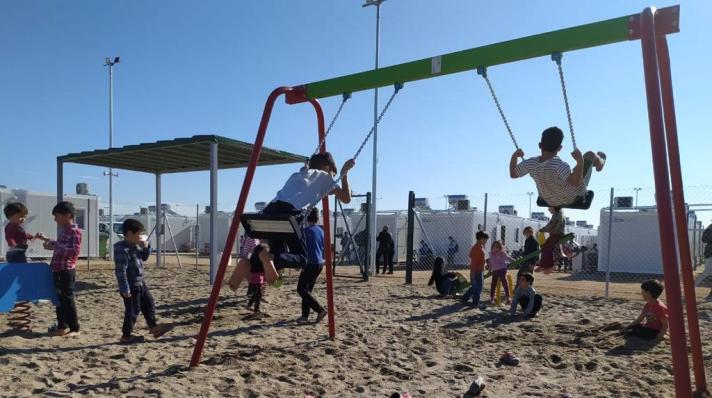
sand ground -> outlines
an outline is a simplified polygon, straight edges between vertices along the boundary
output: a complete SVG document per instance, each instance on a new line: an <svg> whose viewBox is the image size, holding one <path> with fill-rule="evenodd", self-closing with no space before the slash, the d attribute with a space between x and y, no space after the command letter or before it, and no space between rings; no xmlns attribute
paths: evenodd
<svg viewBox="0 0 712 398"><path fill-rule="evenodd" d="M462 397L479 374L488 383L483 397L559 397L568 392L576 397L673 397L673 382L669 342L655 346L636 340L627 340L616 333L616 324L629 322L640 312L639 282L612 283L609 300L603 299L602 283L559 274L538 277L535 286L544 296L544 310L535 320L521 321L504 316L505 307L481 310L463 306L454 300L436 298L433 288L426 286L427 273L416 273L413 285L403 285L404 274L372 277L368 283L352 277L354 269L339 269L335 282L337 340L327 339L327 324L296 325L300 311L295 272L280 289L269 289L264 308L269 317L248 321L244 288L234 293L225 287L200 366L191 370L187 367L210 289L205 265L194 266L149 268L147 282L156 300L159 320L176 325L174 330L158 340L149 337L141 318L136 331L147 336L145 343L128 346L118 344L123 311L111 265L93 263L91 272L80 266L77 303L83 333L77 338L48 337L44 331L53 321L53 306L44 303L34 307L34 335L19 335L6 332L0 335L0 396L74 396L295 397L312 396L385 397L396 391L408 391L415 397ZM702 343L712 339L712 304L699 300ZM514 351L522 360L516 368L498 363L503 351ZM322 277L314 291L323 304L325 291ZM708 375L711 367L709 346L703 347ZM699 289L697 297L706 295L708 289ZM7 329L0 315L0 331Z"/></svg>

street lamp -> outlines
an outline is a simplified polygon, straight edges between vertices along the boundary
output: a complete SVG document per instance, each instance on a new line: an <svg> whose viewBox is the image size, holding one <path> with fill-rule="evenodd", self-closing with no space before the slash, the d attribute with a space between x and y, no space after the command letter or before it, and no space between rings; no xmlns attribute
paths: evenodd
<svg viewBox="0 0 712 398"><path fill-rule="evenodd" d="M120 57L115 57L112 61L110 57L106 57L104 66L108 66L109 72L109 148L113 148L113 67L120 62ZM108 250L111 261L113 259L113 244L114 228L113 221L114 223L113 210L113 178L118 177L118 173L113 172L111 167L108 172L104 172L104 175L109 177L109 246Z"/></svg>
<svg viewBox="0 0 712 398"><path fill-rule="evenodd" d="M638 206L638 193L643 189L639 187L634 187L636 188L633 188L635 192L635 207L637 210Z"/></svg>
<svg viewBox="0 0 712 398"><path fill-rule="evenodd" d="M533 192L527 192L527 194L529 197L529 217L531 220L531 203Z"/></svg>
<svg viewBox="0 0 712 398"><path fill-rule="evenodd" d="M371 249L369 255L369 265L374 268L376 261L375 254L377 227L376 229L377 175L378 131L377 127L378 109L378 88L374 88L374 116L373 147L372 182L372 196L371 207L369 213L371 219L370 226L370 230ZM380 6L385 0L366 0L362 7L376 6L376 35L375 58L375 71L379 66L380 32Z"/></svg>

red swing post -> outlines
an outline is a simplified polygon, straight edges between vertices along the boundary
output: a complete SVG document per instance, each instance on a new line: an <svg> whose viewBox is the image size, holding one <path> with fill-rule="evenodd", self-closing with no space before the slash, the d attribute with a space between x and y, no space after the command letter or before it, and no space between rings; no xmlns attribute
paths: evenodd
<svg viewBox="0 0 712 398"><path fill-rule="evenodd" d="M277 87L269 96L265 105L252 152L229 231L209 300L204 312L204 318L196 342L190 363L191 368L199 365L203 350L214 314L228 263L236 238L240 223L263 146L264 140L271 115L275 102L281 95L285 95L287 104L294 104L306 101L303 88ZM322 108L317 100L309 100L316 112L320 139L324 136L324 120ZM334 321L333 296L328 309L330 321L329 325L330 335L333 340ZM330 267L327 271L327 281L328 295L334 295L331 289L332 285L330 278ZM330 231L328 227L328 217L325 217L326 243L330 242ZM327 253L327 265L331 256ZM324 208L328 212L328 203Z"/></svg>

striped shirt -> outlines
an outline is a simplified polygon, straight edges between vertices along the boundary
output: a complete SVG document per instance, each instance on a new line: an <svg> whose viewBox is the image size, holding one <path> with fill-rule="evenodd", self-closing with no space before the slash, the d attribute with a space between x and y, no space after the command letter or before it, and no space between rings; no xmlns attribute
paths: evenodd
<svg viewBox="0 0 712 398"><path fill-rule="evenodd" d="M539 195L542 198L551 206L557 207L573 203L577 197L586 195L588 178L585 178L579 186L573 186L569 184L567 180L571 174L571 169L569 165L563 161L557 156L545 161L541 162L538 156L524 160L518 164L515 170L516 177L521 177L530 174L535 181Z"/></svg>
<svg viewBox="0 0 712 398"><path fill-rule="evenodd" d="M254 250L256 246L260 244L260 242L258 239L254 239L244 234L240 243L240 247L238 255L238 258L246 259L250 259L250 257Z"/></svg>
<svg viewBox="0 0 712 398"><path fill-rule="evenodd" d="M76 224L71 224L60 232L57 240L51 240L46 243L46 247L54 251L50 265L53 272L59 272L74 269L80 252L82 237L82 232Z"/></svg>

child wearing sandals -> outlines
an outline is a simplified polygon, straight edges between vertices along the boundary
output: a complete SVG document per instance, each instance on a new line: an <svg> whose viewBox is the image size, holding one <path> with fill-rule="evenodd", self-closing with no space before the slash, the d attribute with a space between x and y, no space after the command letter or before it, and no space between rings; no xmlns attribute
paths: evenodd
<svg viewBox="0 0 712 398"><path fill-rule="evenodd" d="M640 315L630 324L623 329L623 333L629 336L635 336L645 340L653 340L657 343L665 337L668 327L668 311L667 306L658 299L664 290L662 283L656 280L647 280L641 284L641 295L646 303Z"/></svg>

